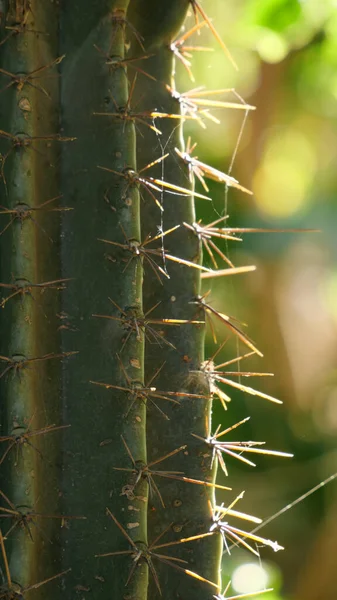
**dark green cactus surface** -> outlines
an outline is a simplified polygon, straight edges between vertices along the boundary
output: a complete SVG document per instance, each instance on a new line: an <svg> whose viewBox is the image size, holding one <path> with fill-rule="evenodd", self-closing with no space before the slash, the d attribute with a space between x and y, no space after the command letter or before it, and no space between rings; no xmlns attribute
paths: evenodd
<svg viewBox="0 0 337 600"><path fill-rule="evenodd" d="M210 449L212 396L217 393L213 375L203 369L206 307L200 304L203 238L195 230L195 202L207 202L207 192L193 194L193 177L185 147L182 116L200 121L209 115L198 103L186 105L173 89L177 57L172 41L178 37L189 9L200 24L212 28L200 4L191 0L6 0L1 3L0 73L0 253L1 330L0 347L0 599L26 598L124 600L210 600L221 595L221 559L224 540L222 527L212 528L218 455Z"/></svg>

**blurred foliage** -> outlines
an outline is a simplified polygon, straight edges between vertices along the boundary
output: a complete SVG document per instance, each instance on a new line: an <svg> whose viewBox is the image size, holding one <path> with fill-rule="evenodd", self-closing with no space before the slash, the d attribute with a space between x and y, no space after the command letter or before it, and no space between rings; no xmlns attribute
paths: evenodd
<svg viewBox="0 0 337 600"><path fill-rule="evenodd" d="M221 121L220 127L208 121L206 131L188 124L199 159L235 176L241 184L254 190L254 198L216 184L209 186L213 200L212 208L200 202L197 216L206 223L228 214L227 226L289 228L320 228L320 233L244 234L241 243L230 241L220 247L236 265L257 264L258 272L206 283L204 290L212 289L211 304L249 326L248 332L266 357L239 363L241 370L272 371L276 377L241 381L284 400L283 408L260 399L234 392L227 412L217 405L214 416L225 428L250 414L251 420L227 438L265 440L267 447L294 453L294 460L261 457L255 470L229 458L227 462L233 494L247 490L241 509L266 519L337 470L337 234L337 175L337 1L330 0L203 0L202 4L221 35L239 67L237 72L218 47L212 52L194 53L193 67L196 83L189 86L205 85L209 89L232 88L258 110L247 115L244 110L212 111ZM265 536L277 540L287 549L276 555L261 549L261 558L280 571L272 600L335 600L337 596L337 575L333 557L337 555L337 483L332 483L282 515L260 532ZM239 562L253 562L244 550L235 549L224 561L223 572L229 578ZM244 353L232 337L215 361L219 363ZM204 27L195 39L197 45L216 46L209 31ZM186 74L179 66L179 91L188 89ZM208 346L208 357L214 353L215 347L210 336Z"/></svg>

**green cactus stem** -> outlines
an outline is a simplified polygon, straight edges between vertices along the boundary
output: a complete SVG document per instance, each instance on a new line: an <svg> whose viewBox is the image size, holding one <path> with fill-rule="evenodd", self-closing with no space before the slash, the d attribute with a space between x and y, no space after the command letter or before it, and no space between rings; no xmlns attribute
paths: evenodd
<svg viewBox="0 0 337 600"><path fill-rule="evenodd" d="M146 345L146 369L148 373L166 363L159 376L158 384L161 388L203 394L205 398L192 400L187 397L181 399L180 406L168 407L169 422L164 423L156 412L149 414L147 424L148 455L152 461L183 445L188 445L186 450L171 457L164 466L169 470L179 470L189 477L214 483L215 473L191 432L204 437L209 434L211 409L211 403L207 381L202 377L191 378L190 371L199 368L203 360L204 325L183 324L178 328L166 328L165 334L176 349ZM135 2L130 7L133 22L143 38L146 52L157 52L141 66L157 81L148 85L149 79L138 82L136 97L143 96L138 110L155 110L176 114L180 112L179 103L168 93L165 84L170 83L174 64L174 57L169 45L179 30L185 14L181 2L159 7L150 2ZM167 540L185 538L208 531L211 516L209 502L214 502L212 489L172 479L161 478L157 484L166 506L159 511L156 499L151 500L155 509L149 512L149 540L171 525ZM195 320L197 310L189 303L200 291L200 275L195 269L173 264L164 259L164 266L170 276L161 287L152 273L144 281L144 306L146 311L160 301L160 305L153 314L159 318ZM142 166L169 152L169 156L157 169L157 177L184 187L190 187L187 169L177 163L174 147L183 148L181 123L168 119L160 122L161 136L146 130L137 143L138 164ZM187 561L187 568L218 584L222 544L221 537L217 535L172 547L171 555ZM194 199L163 192L161 199L164 209L162 215L145 201L142 210L142 227L145 235L156 232L161 226L164 231L183 222L192 224L195 220ZM161 564L159 571L163 598L170 599L173 593L178 597L209 598L213 589L191 577L184 577L177 571ZM197 264L201 264L201 247L196 237L184 228L180 228L163 240L163 246L167 251ZM161 24L163 20L162 10L166 11L167 30L162 31ZM158 590L151 584L150 598L159 598Z"/></svg>
<svg viewBox="0 0 337 600"><path fill-rule="evenodd" d="M76 514L85 512L87 522L75 524L64 533L64 565L69 565L75 552L77 560L70 576L70 585L88 587L96 596L123 597L132 561L97 556L122 549L125 540L106 513L106 507L113 512L132 540L147 544L147 486L143 481L131 503L125 486L133 484L131 475L128 481L113 468L129 466L129 459L122 441L123 437L136 461L146 462L146 404L138 397L134 403L131 390L144 382L144 336L131 335L124 345L125 331L121 323L93 315L108 315L113 307L109 298L124 311L133 310L141 319L143 270L141 262L120 263L99 238L122 243L125 237L140 242L139 194L136 187L105 170L135 169L135 128L132 121L114 120L107 122L93 113L125 107L128 97L128 83L125 66L110 68L110 56L124 61L127 0L116 2L102 2L83 10L83 2L77 1L65 6L61 17L62 49L68 59L62 64L62 128L78 138L75 146L63 149L61 187L74 209L74 215L64 214L62 229L62 276L75 278L68 287L62 307L69 326L63 330L62 343L65 347L72 341L81 351L70 370L65 364L63 372L64 400L64 419L73 426L64 446L65 465L62 481L63 510ZM143 560L128 585L129 597L146 598L147 566ZM89 382L112 384L131 389L129 395L122 391L105 389Z"/></svg>
<svg viewBox="0 0 337 600"><path fill-rule="evenodd" d="M60 360L74 360L59 349L59 290L67 284L61 280L58 252L60 202L58 182L58 168L61 146L73 144L73 140L59 133L59 81L56 70L63 58L59 55L57 31L57 8L50 2L33 11L36 6L11 1L2 26L1 65L0 77L1 101L0 123L1 185L0 238L1 250L0 282L2 295L0 368L1 398L1 435L5 438L1 444L1 490L6 496L1 497L2 512L16 511L12 519L2 520L3 533L13 528L6 541L11 577L24 588L58 572L59 562L54 547L44 553L45 540L54 539L61 522L57 519L32 519L31 525L23 526L22 516L28 512L58 514L58 501L60 466L60 441L63 433L55 427L63 423L60 406ZM72 345L65 353L76 349Z"/></svg>
<svg viewBox="0 0 337 600"><path fill-rule="evenodd" d="M238 516L233 498L226 502L228 488L215 482L218 461L225 472L224 453L259 452L259 447L227 445L220 437L227 432L211 428L212 395L226 403L227 395L219 386L223 384L278 402L270 396L227 379L228 373L204 358L205 318L215 316L254 353L262 354L227 316L212 310L201 293L201 278L247 272L255 267L235 267L216 245L207 243L222 218L204 227L196 218L195 203L209 201L207 177L251 193L231 177L192 157L193 146L183 140L184 119L193 119L201 126L203 117L213 115L198 108L243 106L190 95L186 114L186 96L175 92L175 61L184 57L184 40L180 32L188 11L201 19L191 31L207 26L226 50L199 2L192 0L112 0L51 2L38 0L5 0L0 29L0 333L0 578L0 598L52 599L209 600L220 592L220 566L225 535L239 540L250 534L224 521L224 515ZM202 266L202 245L211 256L213 269ZM202 194L193 191L193 178L198 173L205 190ZM215 255L231 267L219 272ZM255 535L251 540L279 546ZM185 62L188 74L193 77L189 61ZM222 495L215 502L215 488Z"/></svg>

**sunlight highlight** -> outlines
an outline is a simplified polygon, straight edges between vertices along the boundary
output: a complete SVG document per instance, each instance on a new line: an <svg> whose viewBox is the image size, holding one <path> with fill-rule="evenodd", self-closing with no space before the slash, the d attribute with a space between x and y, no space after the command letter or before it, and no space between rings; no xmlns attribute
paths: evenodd
<svg viewBox="0 0 337 600"><path fill-rule="evenodd" d="M303 134L292 125L291 129L286 130L278 129L270 134L262 161L254 176L253 189L255 193L258 209L267 216L275 218L292 216L304 209L310 200L309 192L315 176L316 164L314 149L308 140Z"/></svg>
<svg viewBox="0 0 337 600"><path fill-rule="evenodd" d="M269 583L269 576L266 570L261 566L255 563L245 563L236 568L232 577L232 588L238 593L256 592L267 587Z"/></svg>
<svg viewBox="0 0 337 600"><path fill-rule="evenodd" d="M257 39L256 44L256 48L262 60L268 63L276 63L280 62L287 56L289 49L288 43L284 37L275 31L268 29L261 28L261 36Z"/></svg>

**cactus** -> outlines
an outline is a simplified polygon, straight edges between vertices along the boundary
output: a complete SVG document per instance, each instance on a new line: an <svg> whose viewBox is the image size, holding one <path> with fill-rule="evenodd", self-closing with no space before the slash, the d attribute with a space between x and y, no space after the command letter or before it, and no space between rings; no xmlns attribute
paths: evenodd
<svg viewBox="0 0 337 600"><path fill-rule="evenodd" d="M253 267L236 268L211 239L230 237L231 232L216 222L205 227L196 221L194 202L208 201L207 177L247 192L235 179L197 160L183 138L183 125L187 118L202 126L212 106L231 106L198 93L179 94L174 85L178 59L194 79L184 48L185 40L203 26L209 27L227 54L227 50L198 1L113 0L90 3L78 0L62 3L8 0L2 18L0 48L1 103L0 126L1 176L1 335L0 540L2 563L1 598L31 597L80 597L137 599L156 598L222 598L220 574L223 545L230 539L247 545L246 533L223 521L223 515L237 514L233 506L216 508L215 489L226 489L215 482L218 461L225 472L224 452L250 463L244 452L259 452L259 445L227 443L218 439L228 431L211 433L212 397L218 397L226 408L228 396L217 383L230 385L250 394L259 394L252 388L241 385L204 356L205 321L214 315L253 352L260 354L253 342L225 315L216 312L201 293L201 278L243 272ZM178 34L190 6L197 19L189 34ZM202 246L210 254L213 269L202 266ZM230 264L216 274L216 257ZM202 192L194 192L195 177L204 185Z"/></svg>

